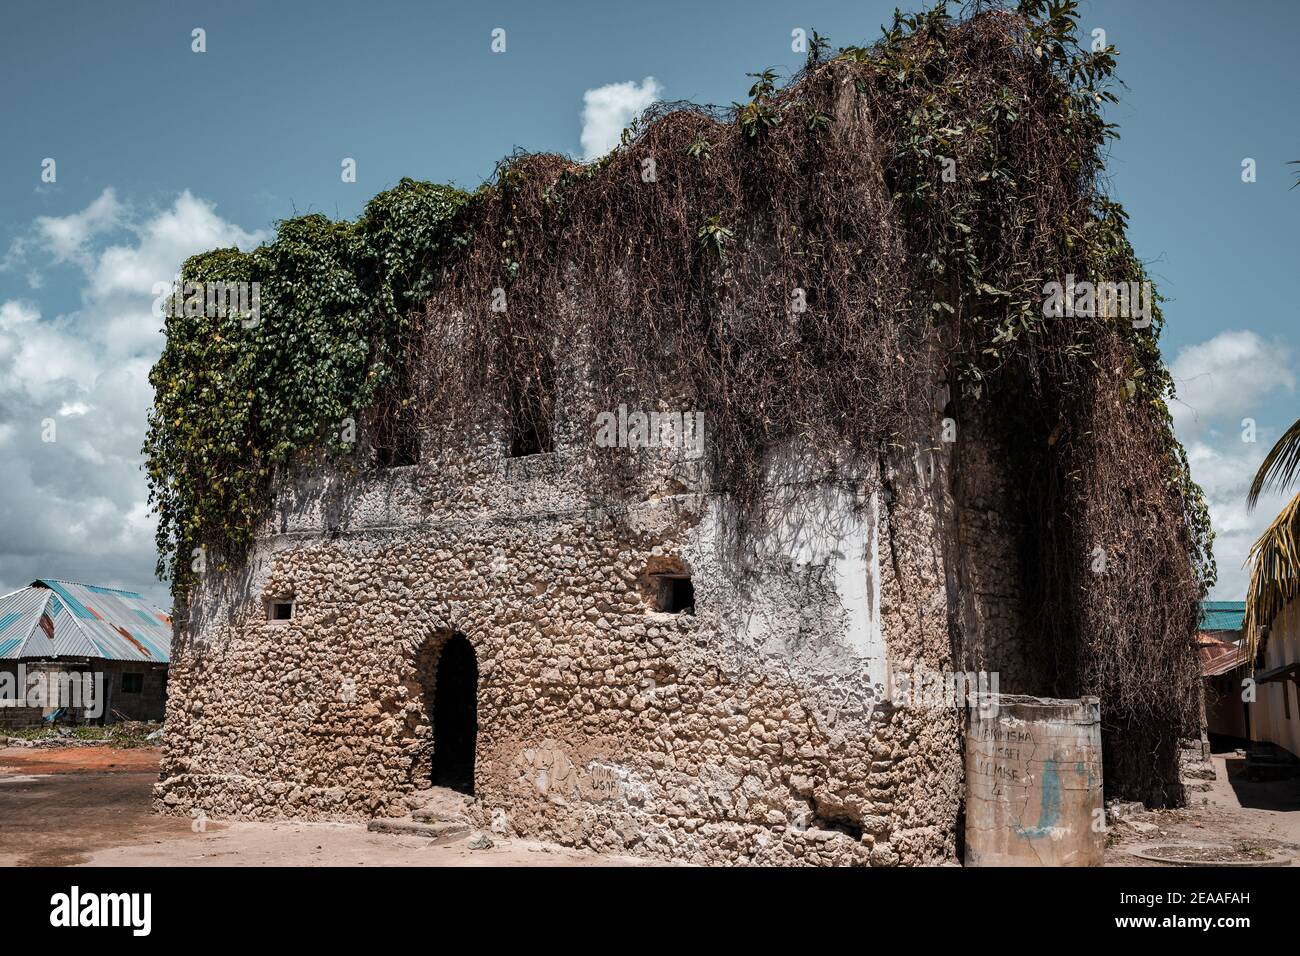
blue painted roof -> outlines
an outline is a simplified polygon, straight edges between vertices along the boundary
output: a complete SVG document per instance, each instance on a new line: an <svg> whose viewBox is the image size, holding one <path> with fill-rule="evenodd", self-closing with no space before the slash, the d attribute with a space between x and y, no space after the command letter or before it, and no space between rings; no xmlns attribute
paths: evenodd
<svg viewBox="0 0 1300 956"><path fill-rule="evenodd" d="M163 663L170 663L171 618L135 592L43 578L22 589L0 597L0 659L68 657Z"/></svg>
<svg viewBox="0 0 1300 956"><path fill-rule="evenodd" d="M1205 630L1226 630L1239 631L1243 625L1245 613L1245 601L1203 601L1201 605L1201 616L1200 629Z"/></svg>

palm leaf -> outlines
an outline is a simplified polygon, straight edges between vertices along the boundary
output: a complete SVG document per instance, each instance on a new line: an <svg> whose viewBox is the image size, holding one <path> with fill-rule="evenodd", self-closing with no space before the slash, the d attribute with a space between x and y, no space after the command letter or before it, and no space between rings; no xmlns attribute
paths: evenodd
<svg viewBox="0 0 1300 956"><path fill-rule="evenodd" d="M1252 566L1243 631L1250 660L1254 661L1260 629L1270 624L1285 605L1300 594L1300 494L1297 494L1283 509L1252 547L1248 560Z"/></svg>
<svg viewBox="0 0 1300 956"><path fill-rule="evenodd" d="M1261 493L1267 490L1281 490L1290 485L1300 472L1300 420L1297 420L1278 440L1262 462L1253 480L1247 499L1248 508L1253 509Z"/></svg>

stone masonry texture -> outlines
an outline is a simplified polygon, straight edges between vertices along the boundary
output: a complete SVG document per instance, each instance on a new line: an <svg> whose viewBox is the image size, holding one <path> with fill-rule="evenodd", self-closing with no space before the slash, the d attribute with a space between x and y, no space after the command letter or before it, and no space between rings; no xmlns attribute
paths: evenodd
<svg viewBox="0 0 1300 956"><path fill-rule="evenodd" d="M424 455L415 466L351 474L325 469L291 475L249 554L225 571L207 571L177 626L167 703L166 749L155 802L165 812L233 819L358 819L405 814L429 783L434 750L433 695L440 648L455 633L471 642L478 670L473 814L478 825L502 833L609 851L701 863L899 865L956 861L963 770L961 709L898 704L889 691L899 673L1003 666L1002 692L1033 692L1032 675L1016 672L1024 632L1018 593L1019 530L993 429L972 421L961 453L927 439L882 453L877 467L829 487L814 481L773 492L771 521L745 574L738 571L724 529L725 496L712 492L696 463L663 457L636 492L614 499L596 493L573 428L560 428L554 452L511 459L500 428L486 427L453 443L424 434ZM658 611L659 573L691 575L695 613ZM270 620L272 601L292 601L290 620Z"/></svg>

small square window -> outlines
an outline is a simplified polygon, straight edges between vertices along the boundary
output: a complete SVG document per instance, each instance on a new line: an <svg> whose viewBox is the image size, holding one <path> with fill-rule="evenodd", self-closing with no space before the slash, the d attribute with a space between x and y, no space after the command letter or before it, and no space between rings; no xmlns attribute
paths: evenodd
<svg viewBox="0 0 1300 956"><path fill-rule="evenodd" d="M379 469L388 469L417 465L419 461L419 437L414 425L403 420L395 435L386 437L376 448L376 464Z"/></svg>
<svg viewBox="0 0 1300 956"><path fill-rule="evenodd" d="M124 673L122 676L121 688L123 693L130 694L138 694L143 692L143 675L139 673Z"/></svg>
<svg viewBox="0 0 1300 956"><path fill-rule="evenodd" d="M510 457L515 458L535 455L553 451L552 437L549 429L537 421L515 424L511 434Z"/></svg>
<svg viewBox="0 0 1300 956"><path fill-rule="evenodd" d="M293 618L294 605L292 601L272 601L269 607L269 619L273 621L287 621Z"/></svg>
<svg viewBox="0 0 1300 956"><path fill-rule="evenodd" d="M660 591L659 598L660 610L665 613L680 614L694 614L695 600L693 584L689 576L666 576L660 576Z"/></svg>

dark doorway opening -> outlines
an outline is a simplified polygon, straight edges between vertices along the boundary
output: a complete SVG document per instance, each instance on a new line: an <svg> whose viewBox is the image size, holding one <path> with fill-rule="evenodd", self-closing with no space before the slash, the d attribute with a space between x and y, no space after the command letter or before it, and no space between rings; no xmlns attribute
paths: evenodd
<svg viewBox="0 0 1300 956"><path fill-rule="evenodd" d="M432 766L432 784L472 795L474 788L474 773L477 726L477 665L473 647L464 635L456 634L447 640L438 658L433 706L433 722L434 742Z"/></svg>

